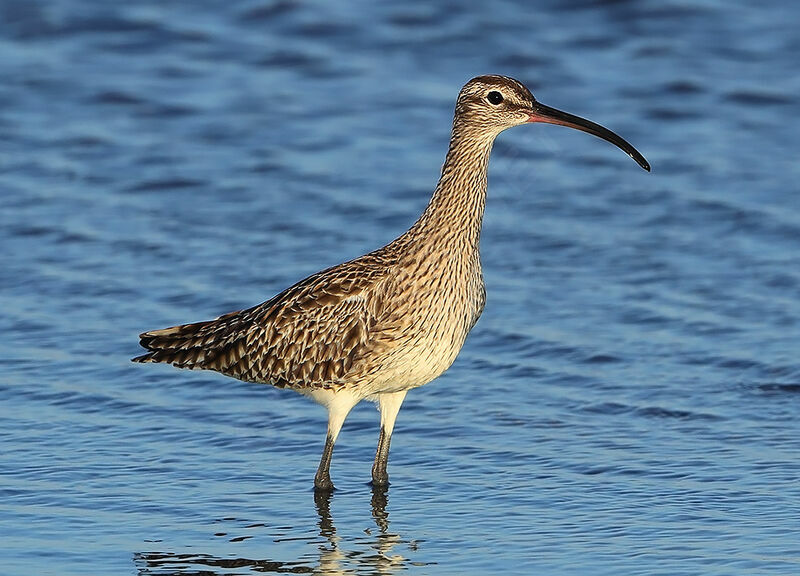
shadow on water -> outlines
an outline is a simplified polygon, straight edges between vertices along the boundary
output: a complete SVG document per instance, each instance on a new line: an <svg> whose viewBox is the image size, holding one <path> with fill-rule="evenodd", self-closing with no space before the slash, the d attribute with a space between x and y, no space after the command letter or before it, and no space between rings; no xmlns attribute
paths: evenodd
<svg viewBox="0 0 800 576"><path fill-rule="evenodd" d="M365 536L347 540L338 534L331 512L331 493L315 493L314 498L319 520L318 556L312 561L278 561L267 558L251 558L221 557L203 553L143 552L133 554L138 575L181 576L220 574L273 573L308 573L329 575L358 573L368 575L389 575L408 568L412 564L418 566L422 563L412 561L393 550L397 545L404 545L411 550L415 550L416 542L402 539L399 535L390 532L387 508L388 496L386 488L372 488L371 511L377 530L364 530Z"/></svg>

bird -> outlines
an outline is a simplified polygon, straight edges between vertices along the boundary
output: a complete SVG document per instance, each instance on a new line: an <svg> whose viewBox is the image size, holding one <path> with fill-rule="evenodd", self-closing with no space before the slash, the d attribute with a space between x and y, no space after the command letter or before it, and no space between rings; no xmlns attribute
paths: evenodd
<svg viewBox="0 0 800 576"><path fill-rule="evenodd" d="M485 307L486 297L479 247L487 190L488 162L495 138L506 129L524 124L543 123L565 126L592 134L617 146L649 173L650 165L636 149L619 135L589 120L540 104L522 82L506 76L485 74L469 80L458 93L449 145L437 186L420 218L404 233L381 248L309 276L261 304L209 320L141 333L139 342L148 352L131 360L141 363L168 363L180 368L216 371L239 380L293 390L326 407L328 415L326 439L314 482L315 491L328 492L335 489L329 472L334 445L349 411L363 399L375 402L380 413L379 439L371 472L373 488L389 485L387 466L391 439L397 416L408 391L435 380L451 366Z"/></svg>

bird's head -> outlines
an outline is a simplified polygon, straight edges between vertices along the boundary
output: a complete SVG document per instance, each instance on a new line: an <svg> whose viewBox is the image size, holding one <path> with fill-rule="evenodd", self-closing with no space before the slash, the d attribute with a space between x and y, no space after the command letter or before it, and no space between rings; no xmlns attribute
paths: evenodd
<svg viewBox="0 0 800 576"><path fill-rule="evenodd" d="M541 104L522 83L510 77L495 75L473 77L462 89L458 97L456 107L456 125L465 132L464 136L487 137L492 139L505 129L522 124L531 123L547 123L565 126L586 132L608 141L623 150L645 170L650 171L650 165L646 160L633 146L613 132L593 122Z"/></svg>

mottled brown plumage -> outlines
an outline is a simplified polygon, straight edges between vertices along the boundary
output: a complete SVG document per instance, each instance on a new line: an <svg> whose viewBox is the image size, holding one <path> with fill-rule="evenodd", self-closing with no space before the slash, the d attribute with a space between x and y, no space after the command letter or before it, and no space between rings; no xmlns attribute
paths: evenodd
<svg viewBox="0 0 800 576"><path fill-rule="evenodd" d="M262 304L212 320L142 333L140 344L150 352L133 360L137 362L166 362L181 368L213 370L243 380L297 390L326 406L329 411L328 438L314 485L319 489L332 489L328 469L334 441L349 410L364 397L378 401L381 412L381 432L373 475L374 484L387 484L386 463L394 420L407 391L435 379L451 365L483 309L486 298L478 248L486 195L488 159L496 135L510 127L527 122L549 122L578 128L614 142L649 170L645 160L628 143L600 126L540 105L520 82L503 76L481 76L469 81L459 93L449 149L438 186L421 218L404 234L383 248L310 276Z"/></svg>

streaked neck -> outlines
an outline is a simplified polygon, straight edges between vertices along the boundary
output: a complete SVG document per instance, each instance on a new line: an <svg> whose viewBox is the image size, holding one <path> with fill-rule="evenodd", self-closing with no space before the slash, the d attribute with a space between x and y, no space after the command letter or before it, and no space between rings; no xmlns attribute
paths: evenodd
<svg viewBox="0 0 800 576"><path fill-rule="evenodd" d="M488 164L494 138L479 133L474 127L466 126L456 120L448 151L439 182L427 207L419 219L409 232L432 242L438 240L443 241L450 247L477 251L479 242L486 199Z"/></svg>

